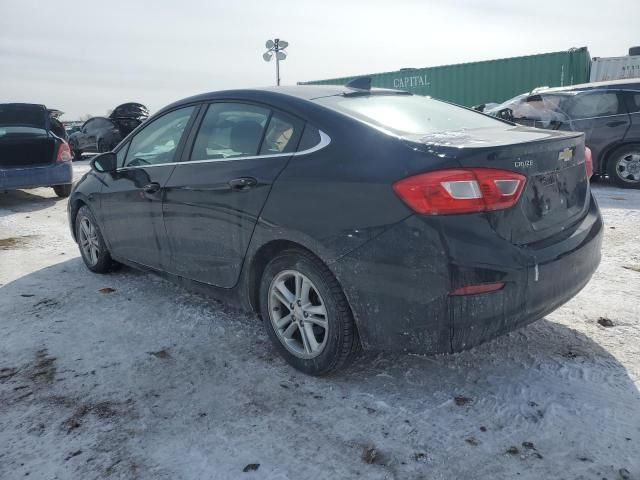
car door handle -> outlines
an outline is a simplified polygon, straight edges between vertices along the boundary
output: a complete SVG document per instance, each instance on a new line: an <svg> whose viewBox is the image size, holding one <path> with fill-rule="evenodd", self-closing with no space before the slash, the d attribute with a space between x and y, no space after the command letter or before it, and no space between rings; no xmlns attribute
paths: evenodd
<svg viewBox="0 0 640 480"><path fill-rule="evenodd" d="M252 177L240 177L242 178L231 179L228 183L233 191L244 191L249 189L253 187L257 184L257 180Z"/></svg>
<svg viewBox="0 0 640 480"><path fill-rule="evenodd" d="M153 182L148 184L143 187L143 191L146 193L151 194L157 193L160 189L161 187L159 183Z"/></svg>
<svg viewBox="0 0 640 480"><path fill-rule="evenodd" d="M622 120L618 120L620 121L614 121L608 122L605 124L609 127L614 127L624 125L628 123L629 122Z"/></svg>

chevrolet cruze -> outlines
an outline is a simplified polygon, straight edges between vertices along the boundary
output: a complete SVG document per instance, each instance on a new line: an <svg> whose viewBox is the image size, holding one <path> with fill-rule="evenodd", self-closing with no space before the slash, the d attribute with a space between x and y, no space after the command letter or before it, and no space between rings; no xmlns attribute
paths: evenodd
<svg viewBox="0 0 640 480"><path fill-rule="evenodd" d="M436 354L461 351L540 318L562 305L586 285L599 263L603 224L587 178L588 159L582 133L564 133L520 126L444 102L399 91L371 89L365 79L346 86L301 86L215 92L188 98L164 108L125 138L113 151L94 157L91 170L76 184L68 204L69 224L87 267L97 273L108 272L117 262L151 271L257 312L277 350L292 366L308 374L321 375L343 368L362 348Z"/></svg>

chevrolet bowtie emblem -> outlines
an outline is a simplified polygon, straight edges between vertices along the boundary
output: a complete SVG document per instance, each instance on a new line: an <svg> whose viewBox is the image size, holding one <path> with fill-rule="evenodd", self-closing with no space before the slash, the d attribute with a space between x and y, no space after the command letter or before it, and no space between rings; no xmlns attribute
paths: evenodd
<svg viewBox="0 0 640 480"><path fill-rule="evenodd" d="M573 157L573 153L572 149L566 147L563 151L559 152L558 159L558 160L562 160L566 162L571 160Z"/></svg>

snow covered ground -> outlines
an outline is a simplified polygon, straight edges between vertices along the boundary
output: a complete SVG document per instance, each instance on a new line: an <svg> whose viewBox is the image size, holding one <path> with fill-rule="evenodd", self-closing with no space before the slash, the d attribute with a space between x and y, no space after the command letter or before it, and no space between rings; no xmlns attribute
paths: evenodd
<svg viewBox="0 0 640 480"><path fill-rule="evenodd" d="M640 193L598 184L593 187L606 220L603 262L588 287L567 305L535 324L465 353L448 356L365 355L343 375L319 379L307 377L291 369L277 356L258 320L188 292L153 276L126 269L102 277L85 270L66 224L66 201L57 199L50 188L0 194L0 478L73 479L113 478L160 479L341 479L345 478L394 479L640 479ZM87 169L86 161L75 165L77 175ZM611 320L613 327L598 324L601 318Z"/></svg>

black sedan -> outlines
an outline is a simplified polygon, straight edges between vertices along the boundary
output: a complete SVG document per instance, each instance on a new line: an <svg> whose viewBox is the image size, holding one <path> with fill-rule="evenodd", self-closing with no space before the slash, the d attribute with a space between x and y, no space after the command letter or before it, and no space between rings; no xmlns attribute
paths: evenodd
<svg viewBox="0 0 640 480"><path fill-rule="evenodd" d="M81 160L83 152L103 152L110 151L127 135L147 119L149 115L148 108L141 104L130 102L117 106L108 117L94 117L89 119L78 129L69 135L69 144L75 160Z"/></svg>
<svg viewBox="0 0 640 480"><path fill-rule="evenodd" d="M180 283L257 311L277 349L292 366L316 376L344 367L361 348L425 353L458 352L541 318L566 302L585 286L599 264L603 222L586 177L584 135L524 127L435 100L398 91L371 89L361 84L357 88L333 86L302 86L216 92L184 99L161 110L119 144L115 150L95 157L91 170L75 187L68 204L69 223L88 269L106 273L118 262L161 274Z"/></svg>

